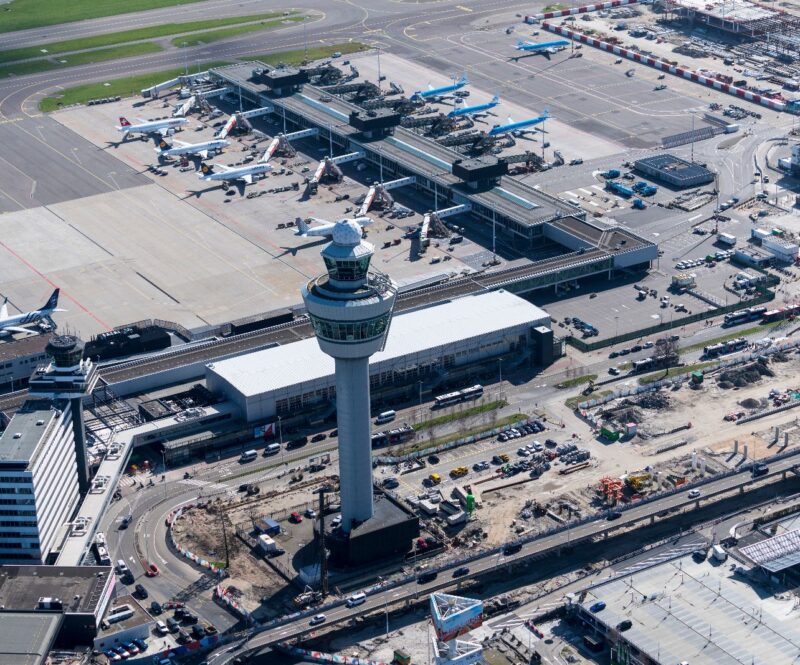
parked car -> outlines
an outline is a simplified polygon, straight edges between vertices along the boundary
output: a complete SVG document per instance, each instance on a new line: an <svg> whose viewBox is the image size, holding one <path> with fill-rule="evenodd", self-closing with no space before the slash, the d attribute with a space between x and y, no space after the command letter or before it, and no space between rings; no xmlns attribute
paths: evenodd
<svg viewBox="0 0 800 665"><path fill-rule="evenodd" d="M298 524L302 522L303 521L303 517L299 513L295 511L290 514L289 521L293 523Z"/></svg>
<svg viewBox="0 0 800 665"><path fill-rule="evenodd" d="M603 601L598 601L591 605L589 609L590 609L590 612L595 613L599 612L606 608L606 603Z"/></svg>
<svg viewBox="0 0 800 665"><path fill-rule="evenodd" d="M154 615L160 615L163 611L161 604L156 601L152 601L150 606L151 612Z"/></svg>
<svg viewBox="0 0 800 665"><path fill-rule="evenodd" d="M147 598L149 594L145 588L142 584L136 584L135 587L135 592L139 597L143 599Z"/></svg>

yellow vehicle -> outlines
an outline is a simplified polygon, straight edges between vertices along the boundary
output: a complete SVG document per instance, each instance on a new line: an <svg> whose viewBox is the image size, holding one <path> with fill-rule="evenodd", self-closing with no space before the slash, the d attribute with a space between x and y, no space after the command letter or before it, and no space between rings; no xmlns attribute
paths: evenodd
<svg viewBox="0 0 800 665"><path fill-rule="evenodd" d="M499 455L500 459L504 462L509 462L510 457L506 454L504 453Z"/></svg>
<svg viewBox="0 0 800 665"><path fill-rule="evenodd" d="M459 466L451 470L450 473L451 477L456 478L463 477L461 476L467 475L468 471L467 467L463 466Z"/></svg>
<svg viewBox="0 0 800 665"><path fill-rule="evenodd" d="M429 480L434 484L438 484L441 483L441 476L437 473L431 473L429 476Z"/></svg>

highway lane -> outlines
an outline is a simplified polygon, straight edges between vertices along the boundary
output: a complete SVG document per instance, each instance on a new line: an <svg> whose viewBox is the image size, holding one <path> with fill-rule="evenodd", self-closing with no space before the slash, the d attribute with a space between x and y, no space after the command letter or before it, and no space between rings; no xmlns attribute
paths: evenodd
<svg viewBox="0 0 800 665"><path fill-rule="evenodd" d="M771 462L769 475L751 481L749 472L742 472L702 484L700 498L689 498L688 493L691 488L645 503L636 505L624 511L620 519L610 522L601 517L572 527L558 533L545 536L524 544L519 553L507 557L501 552L484 554L481 558L468 564L469 573L458 580L453 580L451 571L460 566L458 562L451 564L434 580L426 584L419 584L415 579L395 588L376 592L368 596L366 603L352 609L342 605L324 611L326 618L325 626L343 622L360 615L382 609L386 603L396 603L415 597L421 593L428 593L458 584L467 579L532 558L537 558L592 537L602 536L612 530L648 519L654 520L659 513L693 505L698 506L707 498L771 478L791 470L798 465L797 452L778 462ZM216 665L223 665L232 661L238 654L264 647L278 642L308 635L315 629L308 623L310 617L305 616L262 631L249 640L244 649L229 651L232 647L228 645L218 648L208 659Z"/></svg>

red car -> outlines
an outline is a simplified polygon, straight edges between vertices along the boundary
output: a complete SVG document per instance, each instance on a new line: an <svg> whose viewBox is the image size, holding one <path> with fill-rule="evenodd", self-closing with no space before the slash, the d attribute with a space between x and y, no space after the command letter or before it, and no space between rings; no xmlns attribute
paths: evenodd
<svg viewBox="0 0 800 665"><path fill-rule="evenodd" d="M157 565L153 563L149 563L146 569L145 573L147 577L155 577L159 575L160 571Z"/></svg>
<svg viewBox="0 0 800 665"><path fill-rule="evenodd" d="M302 522L303 521L303 517L297 512L292 512L289 519L293 523L298 524Z"/></svg>

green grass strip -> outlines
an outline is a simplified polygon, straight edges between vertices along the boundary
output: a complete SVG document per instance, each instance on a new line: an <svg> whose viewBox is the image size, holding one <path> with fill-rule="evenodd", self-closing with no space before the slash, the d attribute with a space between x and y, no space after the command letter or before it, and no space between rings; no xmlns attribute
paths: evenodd
<svg viewBox="0 0 800 665"><path fill-rule="evenodd" d="M567 379L555 385L557 389L565 389L569 388L596 380L599 376L596 374L588 374L586 375L578 376Z"/></svg>
<svg viewBox="0 0 800 665"><path fill-rule="evenodd" d="M327 46L321 46L309 48L307 52L307 60L312 61L331 57L334 52L341 52L343 56L369 49L368 45L355 41L334 44ZM296 65L301 64L306 58L306 51L303 49L295 49L297 50L286 51L256 56L252 59L257 60L269 65L276 65L282 63L289 65Z"/></svg>
<svg viewBox="0 0 800 665"><path fill-rule="evenodd" d="M33 58L49 57L57 54L115 45L211 29L260 21L265 21L282 18L283 12L270 12L270 13L179 23L169 23L111 33L107 33L29 47L0 51L0 63ZM303 17L293 16L286 19L299 20ZM0 8L0 23L4 18ZM282 21L276 21L274 25L279 25Z"/></svg>
<svg viewBox="0 0 800 665"><path fill-rule="evenodd" d="M439 426L459 420L467 418L471 416L505 407L509 403L505 400L497 400L484 404L475 405L469 408L444 415L421 422L415 426L415 430L419 431Z"/></svg>
<svg viewBox="0 0 800 665"><path fill-rule="evenodd" d="M284 26L288 22L300 22L305 17L296 15L277 20L267 21L243 25L239 25L221 29L196 33L189 35L172 38L172 45L180 48L196 46L202 44L206 44L225 39L252 32Z"/></svg>
<svg viewBox="0 0 800 665"><path fill-rule="evenodd" d="M612 393L612 390L603 390L599 391L595 391L588 395L576 395L567 399L564 404L569 408L574 410L582 402L604 397Z"/></svg>
<svg viewBox="0 0 800 665"><path fill-rule="evenodd" d="M129 13L198 2L198 0L12 0L9 4L0 5L0 32L10 32L95 18Z"/></svg>
<svg viewBox="0 0 800 665"><path fill-rule="evenodd" d="M66 68L85 64L101 62L123 58L150 54L159 52L163 50L161 46L153 42L142 42L138 43L85 52L59 57L57 61L45 60L35 60L0 66L0 78L5 78L13 75L19 76Z"/></svg>
<svg viewBox="0 0 800 665"><path fill-rule="evenodd" d="M670 368L666 373L662 371L640 377L637 381L642 385L646 385L660 380L664 378L685 374L717 364L713 361L706 361L684 366Z"/></svg>
<svg viewBox="0 0 800 665"><path fill-rule="evenodd" d="M444 445L463 438L474 436L493 429L504 427L512 423L528 419L528 415L524 413L514 413L499 419L490 426L486 424L480 425L467 430L432 439L422 440L416 441L408 445L396 448L391 448L387 454L399 456L405 455L414 452L422 451Z"/></svg>
<svg viewBox="0 0 800 665"><path fill-rule="evenodd" d="M724 335L684 347L680 347L681 353L702 349L705 347L724 342L740 337L746 337L752 334L755 334L761 331L769 331L785 321L774 321L768 323L762 324L748 328L734 330Z"/></svg>
<svg viewBox="0 0 800 665"><path fill-rule="evenodd" d="M97 83L85 84L68 88L56 94L43 98L39 104L40 111L47 112L55 110L61 105L65 106L87 102L88 100L105 97L138 95L142 89L149 87L163 81L183 74L185 70L181 67L173 69L143 74ZM230 63L224 62L212 62L200 65L201 70L225 65Z"/></svg>

